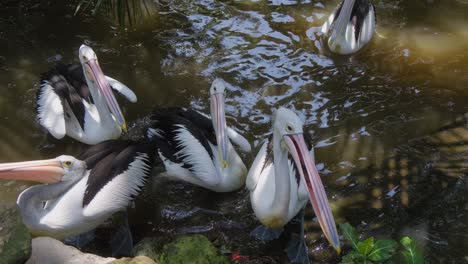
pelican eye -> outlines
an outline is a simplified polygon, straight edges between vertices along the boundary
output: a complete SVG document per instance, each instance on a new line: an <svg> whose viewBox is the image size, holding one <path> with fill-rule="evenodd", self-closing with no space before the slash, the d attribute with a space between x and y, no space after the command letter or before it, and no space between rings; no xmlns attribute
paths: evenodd
<svg viewBox="0 0 468 264"><path fill-rule="evenodd" d="M70 161L67 161L63 162L64 167L66 168L70 168L72 164L72 162Z"/></svg>
<svg viewBox="0 0 468 264"><path fill-rule="evenodd" d="M294 132L293 131L293 127L291 125L287 125L286 127L286 131L290 133Z"/></svg>

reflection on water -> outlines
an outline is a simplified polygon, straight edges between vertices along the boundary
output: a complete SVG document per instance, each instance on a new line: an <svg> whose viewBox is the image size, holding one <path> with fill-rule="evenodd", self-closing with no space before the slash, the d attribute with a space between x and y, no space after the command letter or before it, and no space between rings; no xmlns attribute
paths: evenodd
<svg viewBox="0 0 468 264"><path fill-rule="evenodd" d="M128 120L138 129L153 106L181 105L208 112L208 88L212 79L219 76L228 82L227 108L228 122L242 132L257 146L271 127L271 114L280 106L295 109L305 121L316 145L316 158L339 222L348 221L358 226L363 233L398 237L404 233L417 233L428 257L443 261L451 256L461 260L464 256L464 236L460 230L466 230L466 197L459 194L466 190L467 140L466 121L455 120L466 113L468 79L467 20L468 5L461 1L381 1L376 4L378 22L376 38L361 52L353 56L335 56L322 48L320 26L338 1L300 1L286 0L264 1L156 1L157 14L133 30L121 32L103 17L92 17L84 13L72 17L73 5L61 2L47 7L24 1L0 2L0 110L1 116L0 161L12 161L56 156L62 153L77 154L83 146L71 140L59 141L46 137L34 120L34 99L39 75L57 62L77 62L77 49L84 42L92 46L98 55L104 72L130 86L140 98L136 106L121 102ZM255 224L245 190L228 196L213 194L185 184L155 181L138 200L131 220L137 240L144 236L177 233L204 232L221 245L269 263L282 260L281 244L262 245L248 238L246 234ZM307 212L310 252L316 260L330 261L330 252L309 209ZM13 203L17 194L27 186L22 183L1 182L0 201ZM253 156L246 156L247 163L252 162Z"/></svg>

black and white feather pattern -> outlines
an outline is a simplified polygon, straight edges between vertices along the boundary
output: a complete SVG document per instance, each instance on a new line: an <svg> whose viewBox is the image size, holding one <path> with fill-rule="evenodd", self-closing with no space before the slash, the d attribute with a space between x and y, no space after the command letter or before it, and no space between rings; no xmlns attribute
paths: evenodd
<svg viewBox="0 0 468 264"><path fill-rule="evenodd" d="M85 109L83 104L83 100L89 103L93 102L81 65L75 64L59 64L41 76L41 85L37 92L37 110L39 122L49 130L53 130L53 126L66 121L64 119L76 118L81 128L84 129ZM63 127L63 137L65 133L65 127Z"/></svg>
<svg viewBox="0 0 468 264"><path fill-rule="evenodd" d="M266 140L263 144L266 144L266 148L264 154L264 158L262 158L262 166L259 174L263 173L263 171L269 167L269 166L274 165L274 161L273 140L273 134L271 134ZM299 171L296 165L296 164L290 154L288 156L288 162L294 175L295 175L296 182L299 186L301 180ZM304 133L304 139L306 144L309 151L313 152L313 147L312 142L310 136L306 133Z"/></svg>
<svg viewBox="0 0 468 264"><path fill-rule="evenodd" d="M200 144L209 156L210 159L213 159L214 155L210 145L217 146L215 132L210 118L194 110L183 108L171 107L169 108L159 108L154 110L151 116L151 123L147 134L148 138L155 142L161 155L165 157L174 163L179 164L184 168L193 171L197 165L197 161L191 158L187 153L187 143ZM193 142L187 142L188 139Z"/></svg>
<svg viewBox="0 0 468 264"><path fill-rule="evenodd" d="M152 142L139 142L119 140L108 140L91 147L79 156L78 159L85 161L89 171L89 175L84 193L83 201L84 215L103 214L125 208L128 204L139 192L151 173L155 161L156 145Z"/></svg>
<svg viewBox="0 0 468 264"><path fill-rule="evenodd" d="M354 21L352 20L355 19L355 40L358 41L361 33L361 29L363 25L365 19L368 15L370 10L374 11L376 9L373 5L370 0L356 0L354 3L350 18L350 21ZM334 16L333 22L335 22L339 16L340 13L343 5L342 1L336 10L336 12ZM376 22L376 15L374 18Z"/></svg>

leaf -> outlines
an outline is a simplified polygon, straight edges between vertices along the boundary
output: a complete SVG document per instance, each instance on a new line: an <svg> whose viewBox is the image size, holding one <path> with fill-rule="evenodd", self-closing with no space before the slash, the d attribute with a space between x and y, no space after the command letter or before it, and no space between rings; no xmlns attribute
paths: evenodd
<svg viewBox="0 0 468 264"><path fill-rule="evenodd" d="M349 223L345 223L339 225L342 235L343 233L344 238L350 242L353 248L357 250L357 243L359 242L358 235L355 229Z"/></svg>
<svg viewBox="0 0 468 264"><path fill-rule="evenodd" d="M352 251L342 258L341 264L351 264L362 263L366 263L366 256L365 256L354 250Z"/></svg>
<svg viewBox="0 0 468 264"><path fill-rule="evenodd" d="M377 240L374 245L374 247L372 251L368 254L368 258L373 261L384 261L389 259L393 254L398 244L396 241L392 240Z"/></svg>
<svg viewBox="0 0 468 264"><path fill-rule="evenodd" d="M365 240L357 243L357 248L358 252L366 256L371 252L374 247L374 238L372 237L370 237Z"/></svg>
<svg viewBox="0 0 468 264"><path fill-rule="evenodd" d="M417 250L416 245L412 239L408 237L403 237L400 241L404 248L404 251L401 252L406 261L407 264L423 264L424 262L424 258L422 254L422 253Z"/></svg>

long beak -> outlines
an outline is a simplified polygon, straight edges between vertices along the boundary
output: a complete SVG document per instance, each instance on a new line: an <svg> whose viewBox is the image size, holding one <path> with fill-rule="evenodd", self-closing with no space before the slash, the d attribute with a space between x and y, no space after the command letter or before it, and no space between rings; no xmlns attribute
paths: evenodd
<svg viewBox="0 0 468 264"><path fill-rule="evenodd" d="M218 148L219 155L221 159L221 163L224 169L227 167L227 149L228 141L226 133L225 105L224 98L224 93L216 93L211 96L211 115L213 120L216 137Z"/></svg>
<svg viewBox="0 0 468 264"><path fill-rule="evenodd" d="M12 180L31 181L39 182L44 183L54 183L59 182L62 178L65 172L62 167L60 162L54 159L50 159L48 160L42 160L22 162L8 163L0 164L0 179Z"/></svg>
<svg viewBox="0 0 468 264"><path fill-rule="evenodd" d="M307 191L315 213L319 221L321 227L327 239L339 254L341 251L339 239L335 223L325 191L319 175L306 144L302 134L294 134L290 135L285 135L284 138L290 153L293 158L301 176L305 182Z"/></svg>
<svg viewBox="0 0 468 264"><path fill-rule="evenodd" d="M104 96L108 106L115 118L117 123L122 129L125 133L127 130L126 122L119 105L111 89L110 85L106 79L101 69L97 60L96 59L92 59L83 64L89 69L89 73L91 76L92 80L96 85L102 92Z"/></svg>

